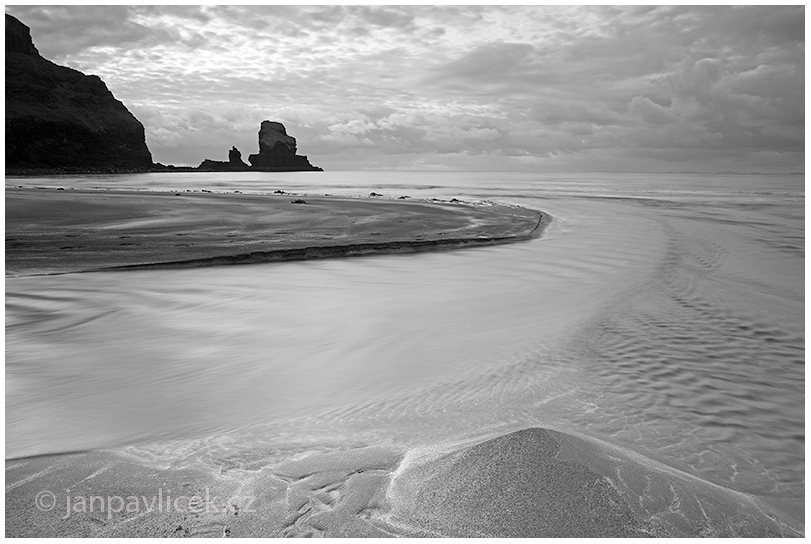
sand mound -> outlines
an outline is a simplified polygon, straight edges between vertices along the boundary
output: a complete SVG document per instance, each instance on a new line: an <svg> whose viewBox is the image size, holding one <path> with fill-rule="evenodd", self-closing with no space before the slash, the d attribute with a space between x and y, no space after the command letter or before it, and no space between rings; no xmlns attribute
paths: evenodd
<svg viewBox="0 0 811 544"><path fill-rule="evenodd" d="M757 498L722 488L633 454L555 431L534 428L520 431L452 452L437 459L404 467L390 487L388 497L392 510L383 518L393 527L415 536L492 537L756 537L799 536L798 519L790 527L777 516L786 517Z"/></svg>

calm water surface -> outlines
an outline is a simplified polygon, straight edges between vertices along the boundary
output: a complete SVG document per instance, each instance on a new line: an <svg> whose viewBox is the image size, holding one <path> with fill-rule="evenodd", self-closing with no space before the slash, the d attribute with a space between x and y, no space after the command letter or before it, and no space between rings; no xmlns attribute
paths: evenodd
<svg viewBox="0 0 811 544"><path fill-rule="evenodd" d="M282 445L353 442L419 446L539 425L595 437L626 447L726 487L755 494L800 499L804 496L804 181L803 176L373 172L269 174L169 174L7 179L8 185L262 192L285 191L319 194L431 197L507 202L547 211L555 219L541 239L501 246L434 253L199 269L6 278L6 458L121 445L153 455L217 455L249 460L253 452Z"/></svg>

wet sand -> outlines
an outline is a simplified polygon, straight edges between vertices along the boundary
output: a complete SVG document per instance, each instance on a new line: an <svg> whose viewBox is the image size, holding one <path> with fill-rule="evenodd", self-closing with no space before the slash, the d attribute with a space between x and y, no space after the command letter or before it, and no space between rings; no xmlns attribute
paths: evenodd
<svg viewBox="0 0 811 544"><path fill-rule="evenodd" d="M454 445L427 451L407 451L373 446L332 450L325 448L304 452L256 452L252 460L203 456L191 461L178 455L173 462L128 454L127 450L45 456L6 461L6 537L62 536L91 537L251 536L410 537L769 537L802 536L804 515L775 503L722 488L629 452L601 443L546 429L530 428L469 445Z"/></svg>
<svg viewBox="0 0 811 544"><path fill-rule="evenodd" d="M106 269L160 268L254 263L384 253L410 252L512 242L539 234L549 217L537 211L503 205L376 198L351 198L281 194L263 195L235 193L188 192L178 193L6 188L6 274L14 276L88 271Z"/></svg>
<svg viewBox="0 0 811 544"><path fill-rule="evenodd" d="M438 444L428 449L412 450L374 444L345 448L326 445L306 450L229 452L201 450L184 456L186 444L166 444L169 455L144 456L145 447L11 459L6 462L6 537L326 536L331 537L436 536L459 537L750 537L803 536L804 513L791 505L725 489L631 452L598 441L546 429L534 428L459 444ZM164 193L30 189L6 189L6 274L22 275L150 266L192 266L350 255L354 253L421 250L522 240L538 233L549 217L530 210L503 206L376 199L198 193ZM308 204L292 204L301 197Z"/></svg>

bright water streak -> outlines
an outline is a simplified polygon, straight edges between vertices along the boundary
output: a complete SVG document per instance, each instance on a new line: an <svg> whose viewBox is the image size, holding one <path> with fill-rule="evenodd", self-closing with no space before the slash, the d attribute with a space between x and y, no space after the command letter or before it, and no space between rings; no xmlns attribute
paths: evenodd
<svg viewBox="0 0 811 544"><path fill-rule="evenodd" d="M636 450L735 490L785 497L804 496L804 250L803 179L789 176L659 176L430 173L326 173L317 174L154 175L57 179L59 186L233 190L267 192L277 189L315 193L433 196L507 201L547 211L556 218L542 239L503 246L436 253L218 268L6 278L6 457L194 438L210 444L227 435L231 450L271 447L305 435L334 440L349 436L414 445L541 425L598 437ZM9 184L57 185L53 179L16 180Z"/></svg>

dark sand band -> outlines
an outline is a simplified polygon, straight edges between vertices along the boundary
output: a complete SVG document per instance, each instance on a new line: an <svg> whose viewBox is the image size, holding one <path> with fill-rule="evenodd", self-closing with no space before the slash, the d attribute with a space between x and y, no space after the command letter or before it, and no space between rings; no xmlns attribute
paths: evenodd
<svg viewBox="0 0 811 544"><path fill-rule="evenodd" d="M547 214L515 206L403 199L320 197L289 195L261 195L240 193L111 191L6 188L6 275L48 274L109 269L167 268L256 263L388 253L400 253L499 244L523 240L539 235L551 219Z"/></svg>

